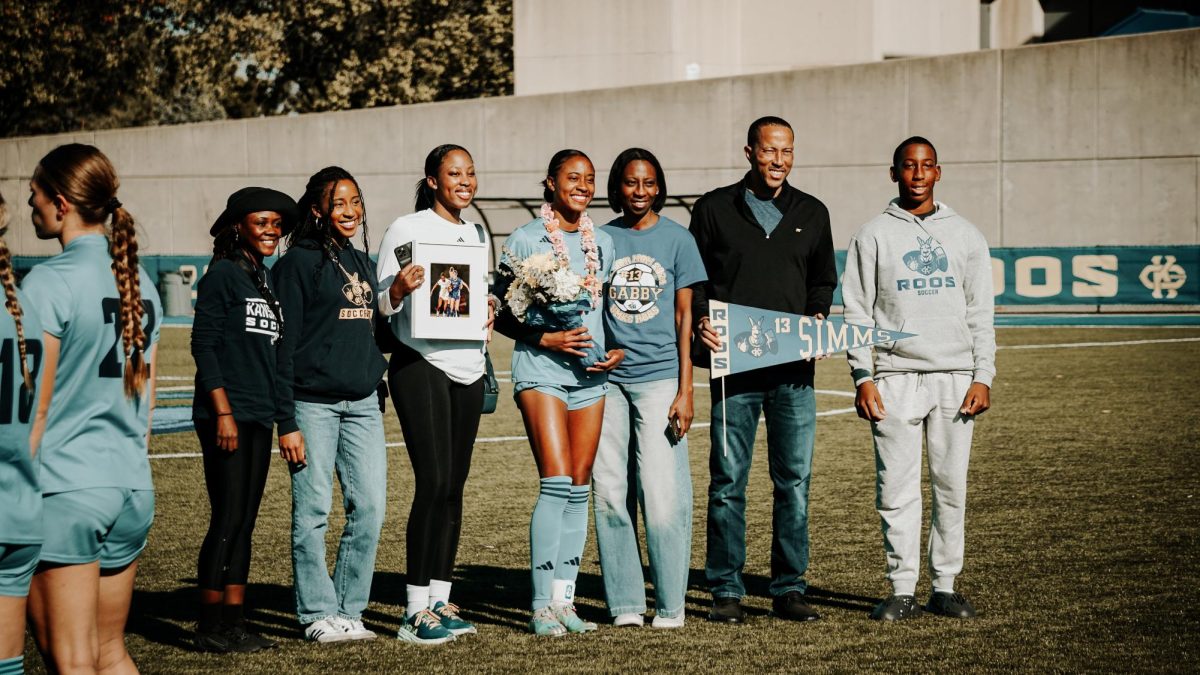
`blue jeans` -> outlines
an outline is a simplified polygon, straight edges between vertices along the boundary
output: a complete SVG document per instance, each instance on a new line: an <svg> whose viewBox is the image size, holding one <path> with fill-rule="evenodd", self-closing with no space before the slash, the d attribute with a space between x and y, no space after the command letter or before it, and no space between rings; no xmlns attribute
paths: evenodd
<svg viewBox="0 0 1200 675"><path fill-rule="evenodd" d="M807 586L804 576L808 565L808 499L815 426L815 396L812 386L793 383L776 384L728 395L723 406L718 394L721 384L714 382L710 433L712 441L708 511L706 577L714 597L744 597L745 589L742 574L745 561L745 495L760 412L766 419L769 472L774 485L770 593L776 597L791 591L805 592ZM727 437L728 447L725 454L723 436Z"/></svg>
<svg viewBox="0 0 1200 675"><path fill-rule="evenodd" d="M292 555L297 613L300 623L306 624L334 614L358 620L368 603L378 542L385 513L387 462L382 418L377 395L372 393L364 399L327 404L295 401L296 420L305 438L307 467L292 475ZM329 575L326 559L325 537L333 495L332 475L335 470L340 481L347 520L341 538L333 578Z"/></svg>
<svg viewBox="0 0 1200 675"><path fill-rule="evenodd" d="M593 471L595 524L607 604L612 616L646 611L646 594L636 526L636 514L639 503L644 518L651 579L655 587L657 615L672 618L683 615L690 562L692 523L692 488L686 439L673 444L667 434L668 412L677 392L677 379L666 379L632 384L609 382L601 437Z"/></svg>

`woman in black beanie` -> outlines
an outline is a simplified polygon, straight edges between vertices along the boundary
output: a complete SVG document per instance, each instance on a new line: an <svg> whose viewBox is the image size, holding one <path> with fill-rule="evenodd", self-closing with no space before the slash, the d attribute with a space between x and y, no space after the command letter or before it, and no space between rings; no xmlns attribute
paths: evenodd
<svg viewBox="0 0 1200 675"><path fill-rule="evenodd" d="M214 238L214 254L206 273L199 281L191 347L197 369L193 417L203 453L205 480L212 510L210 524L199 554L200 619L194 641L197 650L219 652L252 652L276 646L271 640L247 632L243 616L244 595L249 571L251 538L269 467L273 426L282 417L277 411L277 345L284 330L284 319L262 259L274 255L279 239L291 230L297 219L297 205L288 195L268 188L248 187L231 194L226 208L209 231ZM280 437L281 454L294 468L304 466L304 446L298 431Z"/></svg>

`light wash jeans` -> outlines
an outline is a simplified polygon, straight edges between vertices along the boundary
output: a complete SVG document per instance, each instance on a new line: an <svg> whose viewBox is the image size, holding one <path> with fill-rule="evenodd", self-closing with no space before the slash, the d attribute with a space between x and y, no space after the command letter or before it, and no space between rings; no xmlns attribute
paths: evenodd
<svg viewBox="0 0 1200 675"><path fill-rule="evenodd" d="M601 437L593 471L595 524L607 604L611 615L646 612L646 595L635 516L640 503L645 525L650 573L656 596L656 614L669 619L683 615L690 563L692 523L692 487L686 439L673 444L667 434L669 409L678 391L676 378L629 384L609 382Z"/></svg>
<svg viewBox="0 0 1200 675"><path fill-rule="evenodd" d="M306 624L334 614L351 619L359 619L368 603L377 547L385 512L387 464L382 415L376 394L372 393L363 400L326 404L295 401L296 420L305 438L307 467L292 475L292 555L297 613L300 623ZM335 469L340 481L347 521L341 537L335 569L331 579L327 568L325 539L333 493L332 475Z"/></svg>
<svg viewBox="0 0 1200 675"><path fill-rule="evenodd" d="M812 386L796 383L782 383L727 396L724 407L716 394L713 398L710 434L712 440L708 510L706 577L714 597L743 597L746 593L742 573L746 558L745 490L747 486L760 414L765 414L769 473L774 486L773 503L770 594L780 596L792 591L805 592L807 587L805 576L809 560L808 501L815 433L815 395ZM728 451L724 453L723 442L727 438Z"/></svg>

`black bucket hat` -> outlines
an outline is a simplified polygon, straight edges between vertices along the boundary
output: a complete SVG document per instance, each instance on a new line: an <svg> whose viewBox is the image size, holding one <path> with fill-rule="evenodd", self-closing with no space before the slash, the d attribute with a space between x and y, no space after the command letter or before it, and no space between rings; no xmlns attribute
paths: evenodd
<svg viewBox="0 0 1200 675"><path fill-rule="evenodd" d="M210 236L215 236L232 222L237 222L247 214L265 211L271 211L279 214L283 219L281 230L283 236L288 235L294 227L299 217L299 209L296 203L289 195L273 189L261 187L246 187L235 192L229 196L225 210L210 227Z"/></svg>

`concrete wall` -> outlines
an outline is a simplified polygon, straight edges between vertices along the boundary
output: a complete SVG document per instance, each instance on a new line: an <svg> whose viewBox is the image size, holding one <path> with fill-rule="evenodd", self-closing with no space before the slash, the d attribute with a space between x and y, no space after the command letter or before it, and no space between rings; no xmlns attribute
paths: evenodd
<svg viewBox="0 0 1200 675"><path fill-rule="evenodd" d="M928 56L976 50L980 48L980 3L974 0L712 0L514 0L514 91L519 95L582 90L751 74L797 68L870 62L902 56Z"/></svg>
<svg viewBox="0 0 1200 675"><path fill-rule="evenodd" d="M906 135L923 134L937 143L944 174L937 196L978 224L995 247L1106 244L1200 244L1197 210L1200 176L1200 29L946 56L619 89L476 100L314 115L0 140L0 189L16 212L7 240L18 255L52 254L57 245L34 240L25 202L28 176L41 155L59 143L76 139L95 143L112 157L122 178L121 198L144 226L143 251L164 254L196 254L210 250L207 229L234 188L257 183L299 194L308 175L327 164L339 163L361 178L376 242L389 220L411 211L411 192L428 149L444 141L470 147L480 171L480 196L535 197L546 160L560 147L584 148L597 164L602 186L612 157L635 144L653 149L664 162L673 194L699 193L737 179L747 168L742 151L747 124L762 114L784 115L797 129L797 159L791 182L825 200L832 213L836 245L843 248L857 226L880 211L894 191L886 175L892 149ZM529 219L523 211L489 215L501 233ZM602 223L611 213L597 211L592 216Z"/></svg>

